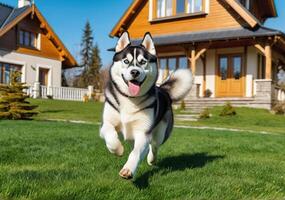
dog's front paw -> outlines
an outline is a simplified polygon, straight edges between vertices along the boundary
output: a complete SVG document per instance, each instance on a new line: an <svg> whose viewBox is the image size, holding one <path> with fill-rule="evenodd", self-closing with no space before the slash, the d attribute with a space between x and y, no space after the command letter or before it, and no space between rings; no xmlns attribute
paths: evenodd
<svg viewBox="0 0 285 200"><path fill-rule="evenodd" d="M123 156L124 150L124 149L123 145L119 143L116 148L111 148L116 145L112 145L112 146L107 144L107 147L109 151L113 154L115 154L115 155L120 157Z"/></svg>
<svg viewBox="0 0 285 200"><path fill-rule="evenodd" d="M128 168L123 168L120 172L119 174L122 178L127 179L128 179L128 180L133 178L133 176L131 170L127 169Z"/></svg>
<svg viewBox="0 0 285 200"><path fill-rule="evenodd" d="M114 154L115 152L115 155L120 157L123 156L124 150L124 149L123 145L119 145L119 147L115 150Z"/></svg>

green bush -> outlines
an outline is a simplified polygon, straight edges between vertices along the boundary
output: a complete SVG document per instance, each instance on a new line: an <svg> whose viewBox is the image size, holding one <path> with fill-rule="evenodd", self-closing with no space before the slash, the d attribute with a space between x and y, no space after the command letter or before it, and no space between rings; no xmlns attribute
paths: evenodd
<svg viewBox="0 0 285 200"><path fill-rule="evenodd" d="M186 110L186 105L184 100L182 100L180 106L181 111L182 110Z"/></svg>
<svg viewBox="0 0 285 200"><path fill-rule="evenodd" d="M278 103L272 108L274 109L272 109L275 114L278 115L284 115L285 113L285 103Z"/></svg>
<svg viewBox="0 0 285 200"><path fill-rule="evenodd" d="M27 101L25 100L29 97L23 91L23 90L28 88L23 85L25 84L18 81L21 74L20 72L14 72L11 77L11 84L9 85L5 85L1 84L0 87L0 119L11 119L15 120L24 119L29 119L33 116L37 114L39 113L34 111L33 111L37 106L32 105Z"/></svg>
<svg viewBox="0 0 285 200"><path fill-rule="evenodd" d="M207 89L205 92L205 97L209 98L210 97L211 97L213 93L212 92L210 89Z"/></svg>
<svg viewBox="0 0 285 200"><path fill-rule="evenodd" d="M231 104L232 103L228 102L223 106L222 112L221 110L220 116L235 116L237 113L235 109Z"/></svg>
<svg viewBox="0 0 285 200"><path fill-rule="evenodd" d="M206 108L200 113L199 118L202 119L209 119L210 117L210 110L207 108Z"/></svg>

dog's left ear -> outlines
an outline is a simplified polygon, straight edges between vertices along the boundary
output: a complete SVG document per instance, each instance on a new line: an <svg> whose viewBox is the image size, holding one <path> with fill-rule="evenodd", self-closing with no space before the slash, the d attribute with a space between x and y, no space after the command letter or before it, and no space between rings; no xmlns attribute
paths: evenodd
<svg viewBox="0 0 285 200"><path fill-rule="evenodd" d="M147 33L146 33L143 40L141 45L147 49L147 51L153 55L156 55L156 51L152 36L151 35L149 32Z"/></svg>

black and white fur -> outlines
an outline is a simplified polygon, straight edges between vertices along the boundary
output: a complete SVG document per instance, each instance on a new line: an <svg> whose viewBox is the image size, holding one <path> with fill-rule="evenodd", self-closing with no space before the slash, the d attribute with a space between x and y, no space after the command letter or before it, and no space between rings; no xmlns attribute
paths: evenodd
<svg viewBox="0 0 285 200"><path fill-rule="evenodd" d="M128 160L123 167L119 174L123 178L129 179L133 177L140 161L147 155L147 161L149 165L153 165L157 158L158 149L170 136L173 126L173 121L172 102L181 100L187 95L191 88L193 79L191 71L187 69L175 71L160 87L156 86L158 75L157 59L155 47L151 35L147 32L140 46L132 46L130 41L129 34L125 31L118 41L116 48L116 52L113 59L113 64L110 70L110 80L105 90L105 96L106 98L103 115L103 124L100 131L100 136L105 140L108 150L118 156L123 156L124 148L121 143L118 136L119 132L123 134L125 140L134 140L134 147L128 158ZM134 96L130 93L129 85L133 83L140 87L139 93Z"/></svg>

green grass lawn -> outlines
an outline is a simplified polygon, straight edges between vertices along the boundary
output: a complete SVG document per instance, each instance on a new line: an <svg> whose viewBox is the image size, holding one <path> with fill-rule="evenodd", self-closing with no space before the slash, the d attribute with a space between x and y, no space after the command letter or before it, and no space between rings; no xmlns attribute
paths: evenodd
<svg viewBox="0 0 285 200"><path fill-rule="evenodd" d="M270 111L262 109L242 108L235 108L237 112L237 116L227 117L222 117L218 115L222 112L222 107L216 107L209 110L212 115L213 116L209 119L200 120L196 122L177 122L177 124L183 124L195 126L205 126L216 127L233 128L245 130L262 131L277 133L285 134L285 116L271 114ZM184 113L178 111L175 113Z"/></svg>
<svg viewBox="0 0 285 200"><path fill-rule="evenodd" d="M223 127L226 128L234 128L246 130L263 131L285 134L285 116L272 115L269 111L261 109L241 108L236 108L237 112L237 115L232 117L220 117L219 114L223 108L217 107L210 110L212 115L212 118L204 120L200 120L197 122L176 122L176 124L184 125L197 126ZM84 121L92 123L101 122L101 115L103 108L103 104L91 102L87 103L77 102L64 101L50 100L37 100L31 99L30 101L35 104L39 105L39 109L40 113L35 119L42 120L67 120ZM182 112L176 111L177 114Z"/></svg>
<svg viewBox="0 0 285 200"><path fill-rule="evenodd" d="M99 126L90 124L77 124L58 122L21 121L0 121L0 200L7 200L19 199L24 200L36 200L119 199L229 199L285 199L285 137L281 135L264 135L248 133L240 133L200 130L175 129L172 137L161 149L157 166L149 167L144 160L140 167L137 175L133 181L127 181L120 178L118 172L125 162L131 146L127 144L126 152L123 158L118 158L108 153L103 142L98 135Z"/></svg>
<svg viewBox="0 0 285 200"><path fill-rule="evenodd" d="M41 113L34 119L41 120L65 120L84 121L92 123L96 123L101 121L101 115L103 108L103 104L101 103L87 102L89 103L77 102L68 101L50 100L40 100L30 99L29 101L33 104L38 105L38 111Z"/></svg>
<svg viewBox="0 0 285 200"><path fill-rule="evenodd" d="M48 100L30 100L39 106L40 113L34 121L0 121L0 200L51 200L134 199L226 199L285 199L285 133L285 117L275 116L266 111L253 109L239 108L237 116L223 118L218 116L220 108L216 108L210 111L214 114L211 119L188 123L186 125L225 127L274 132L278 134L264 134L244 132L186 129L175 129L171 138L161 149L157 166L149 167L144 160L140 166L138 173L132 181L127 181L120 178L118 173L126 160L132 146L126 142L126 151L123 158L118 158L110 154L105 147L104 141L99 138L99 127L97 123L101 120L102 103L88 103ZM53 122L45 120L66 120L87 121L91 124L77 124L65 122Z"/></svg>

